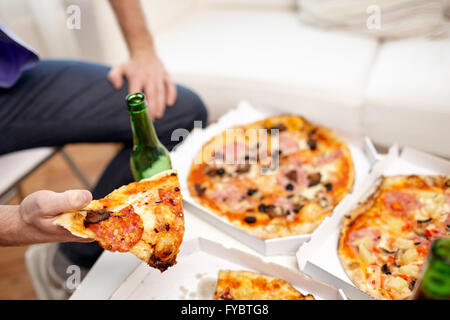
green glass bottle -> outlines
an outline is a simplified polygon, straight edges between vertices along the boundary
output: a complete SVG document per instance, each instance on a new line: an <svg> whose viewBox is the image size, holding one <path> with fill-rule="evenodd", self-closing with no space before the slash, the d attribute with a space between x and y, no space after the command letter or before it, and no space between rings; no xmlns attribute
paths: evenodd
<svg viewBox="0 0 450 320"><path fill-rule="evenodd" d="M130 161L132 172L136 181L153 176L158 173L172 168L169 152L159 140L157 136L152 122L148 114L147 105L144 94L140 93L135 93L127 95L126 99L131 120L134 145Z"/></svg>
<svg viewBox="0 0 450 320"><path fill-rule="evenodd" d="M415 292L411 298L415 300L450 300L450 238L443 238L434 242L430 251L426 268L423 273L422 279L418 285Z"/></svg>

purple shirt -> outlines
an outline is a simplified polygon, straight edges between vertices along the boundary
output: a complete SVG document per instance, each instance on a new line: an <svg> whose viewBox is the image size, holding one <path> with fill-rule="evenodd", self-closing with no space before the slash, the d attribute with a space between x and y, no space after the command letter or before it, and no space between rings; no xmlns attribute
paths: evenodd
<svg viewBox="0 0 450 320"><path fill-rule="evenodd" d="M20 76L23 71L37 64L39 60L38 55L29 47L2 24L0 22L0 88L9 88L13 86Z"/></svg>

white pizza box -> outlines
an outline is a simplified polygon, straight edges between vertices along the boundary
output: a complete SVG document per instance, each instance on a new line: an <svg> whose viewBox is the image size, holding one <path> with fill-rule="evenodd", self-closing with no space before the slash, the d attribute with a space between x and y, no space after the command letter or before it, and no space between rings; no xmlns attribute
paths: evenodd
<svg viewBox="0 0 450 320"><path fill-rule="evenodd" d="M450 161L407 147L403 148L401 154L397 145L393 145L389 150L388 154L381 159L375 164L371 173L353 194L344 201L337 207L333 216L329 217L313 232L310 240L302 245L297 252L296 256L299 267L303 272L310 276L318 279L338 288L341 288L349 299L374 299L357 288L348 277L341 264L337 253L337 249L341 223L343 217L359 203L372 193L377 185L381 176L417 174L450 174Z"/></svg>
<svg viewBox="0 0 450 320"><path fill-rule="evenodd" d="M289 283L303 294L312 294L317 300L345 300L346 298L343 292L317 280L311 279L300 272L272 262L266 262L260 257L234 248L226 247L217 242L198 237L183 242L177 261L177 266L162 273L142 262L114 293L111 297L112 300L198 300L209 300L213 298L219 270L247 270L282 279Z"/></svg>
<svg viewBox="0 0 450 320"><path fill-rule="evenodd" d="M281 255L294 255L302 243L310 238L309 234L285 237L276 239L262 240L239 229L224 218L220 217L202 206L190 195L187 183L187 178L192 161L205 143L228 128L237 125L246 124L263 119L272 115L279 114L281 112L262 108L255 108L246 101L242 101L236 108L229 111L224 115L215 123L209 125L206 129L196 128L171 152L171 158L173 167L178 169L183 199L192 206L192 211L206 221L226 232L249 247L266 256ZM373 164L377 161L379 157L371 141L368 137L358 137L334 130L347 144L351 152L354 163L355 171L355 184L353 190L356 190L360 184L368 174Z"/></svg>

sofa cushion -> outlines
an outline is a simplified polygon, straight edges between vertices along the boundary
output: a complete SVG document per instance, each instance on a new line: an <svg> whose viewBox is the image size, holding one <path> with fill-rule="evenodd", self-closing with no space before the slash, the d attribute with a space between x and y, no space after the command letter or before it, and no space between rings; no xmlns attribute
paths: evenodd
<svg viewBox="0 0 450 320"><path fill-rule="evenodd" d="M385 43L381 47L368 84L367 95L367 105L365 109L363 121L364 125L364 131L372 137L376 142L386 145L392 144L395 140L400 144L413 146L428 151L445 156L450 156L450 92L449 88L450 80L450 39L444 39L431 41L423 39L412 39Z"/></svg>
<svg viewBox="0 0 450 320"><path fill-rule="evenodd" d="M433 36L446 32L445 22L443 13L445 8L442 0L379 0L375 2L372 0L344 1L328 0L298 0L300 18L306 23L329 29L342 30L370 35L379 38L387 39L402 38L422 35Z"/></svg>
<svg viewBox="0 0 450 320"><path fill-rule="evenodd" d="M199 92L209 107L212 121L228 109L236 106L239 100L244 99L255 105L274 107L289 112L299 113L314 121L333 127L358 133L360 129L360 115L366 84L366 78L377 48L377 42L366 38L316 29L300 24L296 12L280 11L237 11L227 10L221 11L195 11L157 38L157 45L160 55L177 82L183 83Z"/></svg>

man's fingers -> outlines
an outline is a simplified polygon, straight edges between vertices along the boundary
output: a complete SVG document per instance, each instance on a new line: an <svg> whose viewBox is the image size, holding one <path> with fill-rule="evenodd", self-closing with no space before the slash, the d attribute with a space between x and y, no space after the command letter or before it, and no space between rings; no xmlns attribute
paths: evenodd
<svg viewBox="0 0 450 320"><path fill-rule="evenodd" d="M49 240L47 241L51 242L55 242L55 238L59 240L56 242L80 242L87 243L95 241L94 239L89 238L85 238L74 235L69 231L63 227L61 226L53 225L53 223L49 230L49 231L51 230L52 231L48 233Z"/></svg>
<svg viewBox="0 0 450 320"><path fill-rule="evenodd" d="M78 242L89 243L95 241L94 239L88 238L84 238L76 236L71 233L67 230L62 227L58 227L61 229L61 235L59 243L60 242Z"/></svg>
<svg viewBox="0 0 450 320"><path fill-rule="evenodd" d="M163 77L156 79L155 86L155 100L156 116L157 118L161 118L163 116L165 108L166 98L164 82Z"/></svg>
<svg viewBox="0 0 450 320"><path fill-rule="evenodd" d="M164 78L165 82L166 92L166 102L168 106L173 106L174 102L175 103L177 96L177 90L176 86L173 82L170 76L166 73Z"/></svg>
<svg viewBox="0 0 450 320"><path fill-rule="evenodd" d="M119 65L119 67L112 68L108 74L108 79L116 90L118 90L122 88L123 84L123 70Z"/></svg>
<svg viewBox="0 0 450 320"><path fill-rule="evenodd" d="M78 242L89 243L95 241L94 239L89 238L85 238L74 235L71 232L64 228L60 226L53 225L53 227L57 230L52 230L49 234L50 239L48 240L51 242L56 240L53 239L57 238L59 240L56 242Z"/></svg>
<svg viewBox="0 0 450 320"><path fill-rule="evenodd" d="M141 92L144 86L144 84L141 78L135 76L133 77L128 77L128 90L129 94Z"/></svg>
<svg viewBox="0 0 450 320"><path fill-rule="evenodd" d="M36 206L43 216L54 216L60 213L68 211L80 209L84 207L92 200L92 196L90 192L86 190L70 190L62 193L57 193L49 191L44 191L37 194L35 201Z"/></svg>
<svg viewBox="0 0 450 320"><path fill-rule="evenodd" d="M153 99L154 95L154 89L151 82L149 81L147 81L145 85L144 92L144 93L146 97L147 105L149 114L152 121L155 119L156 113L154 101Z"/></svg>
<svg viewBox="0 0 450 320"><path fill-rule="evenodd" d="M60 226L55 225L54 222L58 215L65 212L82 209L92 200L92 196L90 192L86 190L70 190L62 193L58 193L46 190L42 190L33 193L26 197L21 203L19 207L20 223L23 233L24 243L59 242L71 241L84 242L89 242L93 240L89 239L84 239L71 234L69 231Z"/></svg>

